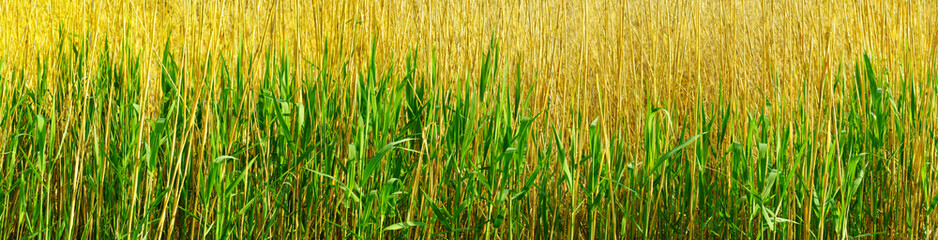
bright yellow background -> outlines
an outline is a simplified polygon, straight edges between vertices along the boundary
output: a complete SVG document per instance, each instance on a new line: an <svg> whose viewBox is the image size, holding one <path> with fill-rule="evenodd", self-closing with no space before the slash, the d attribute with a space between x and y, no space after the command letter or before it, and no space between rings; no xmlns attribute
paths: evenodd
<svg viewBox="0 0 938 240"><path fill-rule="evenodd" d="M352 59L349 70L359 71L369 54L371 36L378 35L378 61L386 64L394 60L400 68L409 51L419 46L419 57L424 64L435 49L443 81L450 81L465 75L469 66L476 73L492 32L500 39L502 73L513 73L513 64L520 59L526 81L535 82L538 107L548 102L559 109L580 108L596 115L597 93L604 93L607 114L626 115L641 107L646 86L655 101L682 103L699 94L706 101L714 99L721 84L730 98L760 106L763 98L799 96L806 81L810 98L823 97L829 89L832 72L842 60L849 67L865 49L884 67L903 69L920 77L935 67L938 38L938 4L934 1L533 1L320 1L58 1L12 1L0 2L0 53L8 56L2 72L7 77L13 67L33 71L36 56L52 56L62 31L88 43L94 53L107 38L111 44L126 42L142 53L151 78L155 76L160 51L170 31L172 48L188 66L196 66L210 53L231 55L240 42L258 60L269 46L286 46L295 57L318 62L325 39L329 39L335 53L340 36L345 39L341 59ZM777 74L781 88L776 88L771 74ZM893 72L888 81L898 79L903 72ZM679 106L671 111L681 112L687 110Z"/></svg>

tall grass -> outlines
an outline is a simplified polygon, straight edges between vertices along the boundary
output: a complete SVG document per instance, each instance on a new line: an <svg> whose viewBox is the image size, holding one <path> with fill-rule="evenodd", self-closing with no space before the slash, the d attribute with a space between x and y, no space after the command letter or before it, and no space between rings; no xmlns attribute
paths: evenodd
<svg viewBox="0 0 938 240"><path fill-rule="evenodd" d="M118 238L252 238L555 239L687 238L728 239L934 238L936 197L934 165L937 74L915 75L913 68L885 69L874 55L865 54L838 66L821 93L813 91L812 80L801 80L799 95L761 99L757 109L738 107L753 103L723 95L729 91L718 86L715 102L699 96L691 114L672 111L674 103L647 93L636 111L638 126L610 124L622 116L576 108L536 107L536 79L524 79L521 60L503 68L498 39L491 37L478 71L466 70L444 85L436 56L419 57L420 50L409 51L401 69L379 53L382 42L372 37L368 61L332 55L344 53L345 44L325 42L319 59L297 59L288 47L264 49L262 58L252 58L243 50L198 56L185 55L167 41L157 59L147 59L131 44L105 45L93 52L82 38L63 36L56 50L36 59L34 74L25 72L24 65L3 64L0 129L0 238L79 239ZM160 75L146 75L141 62L158 61ZM596 84L599 109L607 108L610 97ZM774 86L763 91L782 91L786 86L776 77ZM360 72L340 66L366 65ZM549 111L567 111L564 120Z"/></svg>
<svg viewBox="0 0 938 240"><path fill-rule="evenodd" d="M541 110L554 105L554 119L569 121L566 108L581 108L588 114L612 113L605 123L610 126L635 126L645 104L639 101L647 92L653 100L672 103L671 112L691 116L697 100L684 97L699 94L703 102L717 101L714 89L722 87L726 98L738 100L739 109L757 110L765 98L780 97L795 102L805 79L809 80L808 101L819 101L841 61L848 61L866 52L881 58L879 64L892 70L908 66L915 75L925 75L937 57L938 21L932 21L938 12L938 1L798 1L776 2L743 0L716 2L694 1L633 1L601 0L579 1L518 1L496 0L483 3L444 1L204 1L172 0L148 2L63 0L59 1L8 1L0 6L0 45L17 65L29 65L24 71L34 73L34 59L55 51L62 31L82 37L92 52L99 52L106 41L128 43L143 56L142 75L160 75L158 61L167 37L183 56L177 60L186 65L201 65L206 56L235 52L243 47L246 58L259 60L270 45L287 46L295 69L305 74L304 59L319 59L328 38L335 42L345 35L343 52L333 49L331 57L352 59L347 67L352 72L366 71L372 37L376 35L382 44L377 53L401 70L409 52L416 48L418 60L425 63L436 53L440 84L448 85L458 76L479 70L492 33L500 37L501 48L502 72L521 60L523 80L534 86L531 104ZM634 131L626 136L637 142L642 134ZM599 90L605 98L603 111L599 106ZM422 67L416 71L427 75ZM768 91L778 85L781 90Z"/></svg>
<svg viewBox="0 0 938 240"><path fill-rule="evenodd" d="M937 72L936 61L938 2L891 2L871 0L838 2L543 1L435 2L405 1L172 1L63 1L11 1L0 4L0 149L0 238L77 239L123 238L458 239L857 239L934 239L937 198L935 185Z"/></svg>

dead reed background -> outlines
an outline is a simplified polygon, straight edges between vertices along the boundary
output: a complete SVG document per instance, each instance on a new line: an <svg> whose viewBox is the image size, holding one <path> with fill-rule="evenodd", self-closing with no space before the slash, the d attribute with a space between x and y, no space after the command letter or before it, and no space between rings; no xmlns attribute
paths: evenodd
<svg viewBox="0 0 938 240"><path fill-rule="evenodd" d="M927 1L722 1L486 1L474 3L463 1L180 1L9 1L0 5L1 43L11 60L29 64L40 54L51 52L59 41L60 31L85 37L91 46L101 47L106 39L115 43L127 41L147 55L159 54L167 38L192 61L206 55L233 51L242 43L255 58L260 58L262 50L278 44L286 47L299 58L318 59L326 39L336 43L344 36L346 50L339 56L351 59L350 71L360 70L367 57L372 36L377 36L380 46L377 54L402 66L407 53L419 47L418 59L424 60L436 52L443 81L451 81L470 67L477 72L482 59L478 57L488 45L493 34L500 40L502 61L509 63L521 62L525 80L537 85L535 94L559 108L596 106L597 82L606 95L611 97L609 115L625 115L642 106L641 100L647 86L657 101L688 104L687 99L701 90L703 99L711 99L721 84L739 102L758 104L760 99L773 97L773 78L778 76L784 97L800 91L787 86L814 85L812 97L820 97L835 68L845 60L854 59L865 50L891 70L905 65L924 74L929 64L935 62L938 43L938 3ZM146 57L148 72L157 73L156 61ZM598 114L598 109L592 107L590 115Z"/></svg>

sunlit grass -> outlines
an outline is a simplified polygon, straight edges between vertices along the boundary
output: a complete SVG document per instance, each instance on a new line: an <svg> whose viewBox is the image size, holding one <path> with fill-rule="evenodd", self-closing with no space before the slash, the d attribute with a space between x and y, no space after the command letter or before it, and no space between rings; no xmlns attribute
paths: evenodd
<svg viewBox="0 0 938 240"><path fill-rule="evenodd" d="M934 182L936 78L933 69L926 75L913 75L914 70L881 68L874 56L865 54L836 68L822 94L811 90L810 81L803 81L801 95L762 99L754 109L736 107L747 103L725 96L723 87L715 88L716 102L698 98L690 115L676 114L668 102L646 94L635 114L639 126L609 125L615 115L596 115L576 107L564 109L570 121L553 119L553 106L535 107L533 79L524 80L520 62L501 67L496 37L482 54L480 71L465 71L448 84L441 84L436 57L419 58L419 50L410 51L400 70L378 53L383 44L374 37L367 62L330 56L346 46L327 42L319 59L296 59L287 48L268 48L260 59L246 58L243 50L197 57L179 53L168 41L157 60L161 74L149 77L141 72L141 53L128 44L109 45L100 51L88 51L88 45L64 36L58 50L36 60L36 74L26 73L20 65L4 64L0 101L2 148L0 159L0 238L183 238L246 239L263 238L544 239L691 238L738 239L932 238L936 203ZM352 64L368 66L361 72L341 67ZM179 63L180 58L198 59L199 65ZM637 142L626 136L637 131L642 135ZM762 91L779 91L784 87L779 84ZM602 109L608 96L599 96Z"/></svg>

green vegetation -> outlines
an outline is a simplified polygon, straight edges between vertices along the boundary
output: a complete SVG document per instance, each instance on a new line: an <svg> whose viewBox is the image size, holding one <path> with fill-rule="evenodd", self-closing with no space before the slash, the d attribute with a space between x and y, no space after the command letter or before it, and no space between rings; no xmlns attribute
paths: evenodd
<svg viewBox="0 0 938 240"><path fill-rule="evenodd" d="M698 100L691 116L672 115L668 104L646 97L638 127L615 123L614 115L591 115L576 108L548 111L552 106L536 106L531 96L534 85L523 84L518 63L510 68L501 68L494 39L478 72L469 72L448 84L439 78L435 57L425 63L409 57L402 72L384 65L373 49L369 62L361 63L323 53L320 60L294 59L282 49L270 49L259 61L240 50L230 55L188 56L203 64L181 64L168 43L159 60L158 76L143 71L140 54L127 46L90 53L84 45L61 42L58 52L36 60L37 74L25 74L21 67L6 65L0 88L0 238L34 239L189 238L234 239L668 239L682 238L733 239L933 238L938 197L935 192L935 140L938 75L912 76L910 70L878 68L872 56L862 55L857 63L841 65L819 96L808 98L809 81L805 80L803 95L765 99L760 108L748 109L732 99ZM368 64L366 73L342 71L347 64ZM637 132L644 136L642 142L629 142L623 136Z"/></svg>

